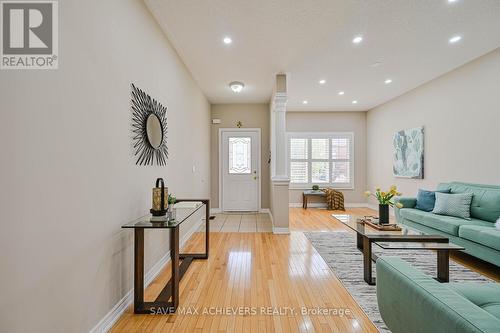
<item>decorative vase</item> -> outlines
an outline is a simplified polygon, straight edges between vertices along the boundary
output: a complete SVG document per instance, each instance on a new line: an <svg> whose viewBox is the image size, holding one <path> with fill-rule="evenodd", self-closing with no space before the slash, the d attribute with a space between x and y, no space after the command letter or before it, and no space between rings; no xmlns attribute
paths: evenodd
<svg viewBox="0 0 500 333"><path fill-rule="evenodd" d="M389 205L387 204L379 204L379 224L389 224Z"/></svg>

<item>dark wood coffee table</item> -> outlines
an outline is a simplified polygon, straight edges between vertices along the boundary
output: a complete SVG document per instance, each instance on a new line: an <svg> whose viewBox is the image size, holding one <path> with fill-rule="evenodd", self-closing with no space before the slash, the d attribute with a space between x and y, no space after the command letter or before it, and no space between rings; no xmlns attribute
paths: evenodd
<svg viewBox="0 0 500 333"><path fill-rule="evenodd" d="M372 273L372 262L376 261L377 257L372 251L372 244L374 243L384 249L391 250L435 250L437 253L437 279L441 282L449 282L449 255L450 251L455 251L464 250L464 248L451 243L447 237L439 235L430 235L408 228L403 225L399 225L402 231L380 231L358 222L359 216L344 214L340 215L332 214L333 217L341 222L352 230L356 232L357 238L357 247L363 254L364 281L371 285L375 285L376 281Z"/></svg>

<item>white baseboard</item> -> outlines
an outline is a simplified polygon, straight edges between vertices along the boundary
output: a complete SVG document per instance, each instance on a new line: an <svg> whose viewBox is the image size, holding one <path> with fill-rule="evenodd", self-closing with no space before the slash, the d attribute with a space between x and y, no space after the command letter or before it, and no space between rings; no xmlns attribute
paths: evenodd
<svg viewBox="0 0 500 333"><path fill-rule="evenodd" d="M289 234L290 232L288 227L275 227L273 224L273 234Z"/></svg>
<svg viewBox="0 0 500 333"><path fill-rule="evenodd" d="M377 205L373 205L366 203L345 203L344 207L351 208L370 208L377 209L379 208L375 206ZM312 203L308 203L307 207L314 208L325 208L327 207L326 203L316 202ZM302 207L302 203L289 203L289 207L297 208L297 207L301 208ZM375 208L371 207L374 206Z"/></svg>
<svg viewBox="0 0 500 333"><path fill-rule="evenodd" d="M222 212L220 208L211 208L210 211L211 216L213 214L217 214Z"/></svg>
<svg viewBox="0 0 500 333"><path fill-rule="evenodd" d="M122 315L126 309L133 301L133 288L127 292L123 298L119 300L107 314L88 332L90 333L104 333L109 331L116 322ZM170 260L170 251L166 251L168 252L156 263L151 268L145 275L144 280L144 287L146 288L156 277L168 263ZM193 234L201 225L204 219L202 218L192 226L180 240L180 247L182 247Z"/></svg>

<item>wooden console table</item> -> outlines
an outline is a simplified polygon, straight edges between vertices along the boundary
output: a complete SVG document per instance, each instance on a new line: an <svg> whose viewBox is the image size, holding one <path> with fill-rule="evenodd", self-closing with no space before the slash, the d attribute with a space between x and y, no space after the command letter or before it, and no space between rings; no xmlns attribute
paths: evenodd
<svg viewBox="0 0 500 333"><path fill-rule="evenodd" d="M199 202L200 204L192 208L182 208L176 209L176 218L168 222L150 222L150 217L145 217L122 226L122 228L134 228L134 313L139 314L153 314L157 313L166 314L175 312L179 304L179 282L183 277L192 261L198 259L208 259L209 251L209 214L210 208L208 199L178 199L175 203L184 202ZM160 293L154 302L144 302L144 229L168 229L170 233L170 250L172 273L171 278ZM200 210L205 205L205 223L206 227L205 242L205 252L201 253L179 254L179 228L181 224L194 214Z"/></svg>

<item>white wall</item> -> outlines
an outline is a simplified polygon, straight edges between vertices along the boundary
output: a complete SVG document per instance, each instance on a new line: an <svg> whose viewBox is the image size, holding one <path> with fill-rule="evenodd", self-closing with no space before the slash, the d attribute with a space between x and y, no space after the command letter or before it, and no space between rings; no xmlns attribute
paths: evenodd
<svg viewBox="0 0 500 333"><path fill-rule="evenodd" d="M303 112L287 112L287 132L354 132L354 189L340 190L344 195L346 203L364 203L366 199L363 194L366 189L366 112L315 112L307 111ZM302 195L303 189L289 189L289 201L293 204L302 202ZM316 198L310 198L309 201L314 202ZM324 202L324 199L320 201Z"/></svg>
<svg viewBox="0 0 500 333"><path fill-rule="evenodd" d="M456 180L489 184L500 184L500 152L499 148L500 110L499 96L500 88L500 49L497 50L459 68L414 90L368 112L367 119L367 145L368 149L367 162L368 188L373 189L377 186L388 187L392 184L396 184L404 195L414 196L419 188L433 189L438 183ZM425 180L402 179L393 177L392 170L393 153L392 140L395 131L419 126L425 126Z"/></svg>
<svg viewBox="0 0 500 333"><path fill-rule="evenodd" d="M2 144L0 182L0 218L2 230L0 234L0 332L87 332L133 287L133 231L120 229L121 225L147 213L151 205L151 188L156 177L164 177L171 191L179 197L210 197L210 109L209 104L142 2L138 0L88 1L59 1L60 51L59 69L54 71L0 71L0 137ZM166 167L136 166L132 157L131 136L130 85L132 81L168 107L168 145L171 153ZM168 246L168 232L146 232L146 271L166 253ZM197 172L190 172L194 163Z"/></svg>

